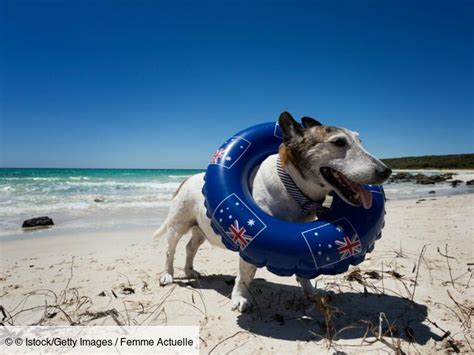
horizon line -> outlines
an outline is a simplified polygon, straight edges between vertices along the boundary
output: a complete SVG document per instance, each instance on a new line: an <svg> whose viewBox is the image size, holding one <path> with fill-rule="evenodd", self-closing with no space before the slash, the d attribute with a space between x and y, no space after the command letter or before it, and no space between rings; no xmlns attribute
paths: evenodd
<svg viewBox="0 0 474 355"><path fill-rule="evenodd" d="M117 167L112 168L108 168L80 167L13 167L9 166L11 167L0 167L0 169L65 169L88 170L206 170L206 168L115 168Z"/></svg>
<svg viewBox="0 0 474 355"><path fill-rule="evenodd" d="M28 166L30 167L18 166L1 166L0 169L65 169L88 170L206 170L207 166L204 168L89 168L67 167L36 167ZM400 159L415 158L438 157L443 157L461 155L474 155L474 151L473 153L457 153L447 154L417 155L405 156L401 157L385 158L377 158L383 160Z"/></svg>
<svg viewBox="0 0 474 355"><path fill-rule="evenodd" d="M17 167L11 166L5 167L1 166L0 169L65 169L88 170L206 170L207 166L203 168L129 168L117 167L109 168L79 167L23 167L15 166ZM471 155L474 155L474 152L470 153L464 153L444 154L428 155L412 156L408 156L385 158L378 158L381 160L402 159L413 158L437 157Z"/></svg>

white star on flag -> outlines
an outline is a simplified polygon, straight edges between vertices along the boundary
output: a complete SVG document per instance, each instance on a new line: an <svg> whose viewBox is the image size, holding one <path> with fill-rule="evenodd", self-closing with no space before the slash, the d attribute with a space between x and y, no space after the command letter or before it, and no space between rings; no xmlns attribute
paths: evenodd
<svg viewBox="0 0 474 355"><path fill-rule="evenodd" d="M251 219L250 218L247 222L247 224L251 227L255 225L255 220Z"/></svg>

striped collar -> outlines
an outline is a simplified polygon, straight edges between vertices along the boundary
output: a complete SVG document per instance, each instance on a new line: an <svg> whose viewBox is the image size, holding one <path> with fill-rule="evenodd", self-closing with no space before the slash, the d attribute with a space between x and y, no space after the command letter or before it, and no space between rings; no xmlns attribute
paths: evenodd
<svg viewBox="0 0 474 355"><path fill-rule="evenodd" d="M301 207L302 211L301 216L304 217L315 213L321 207L324 200L320 201L313 201L300 190L297 186L294 181L291 177L284 169L282 165L279 156L277 159L277 171L280 179L282 183L287 191L297 203Z"/></svg>

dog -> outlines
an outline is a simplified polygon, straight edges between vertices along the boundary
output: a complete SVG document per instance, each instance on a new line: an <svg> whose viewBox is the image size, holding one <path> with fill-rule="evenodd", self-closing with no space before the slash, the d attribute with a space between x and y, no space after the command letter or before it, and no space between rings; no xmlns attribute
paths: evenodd
<svg viewBox="0 0 474 355"><path fill-rule="evenodd" d="M252 195L259 207L271 216L293 222L306 222L314 220L324 214L325 209L322 204L329 193L334 192L349 204L369 209L373 201L371 193L364 189L362 184L379 185L386 181L391 174L391 170L382 162L367 152L362 146L358 133L342 128L324 125L311 117L302 117L302 126L286 111L280 115L278 122L282 131L283 141L279 148L278 154L271 155L262 162L254 177ZM172 199L169 213L164 223L155 233L155 238L166 237L168 242L165 270L160 278L160 286L168 285L173 282L174 258L177 243L184 234L190 232L191 237L186 247L186 258L184 271L187 278L197 278L201 275L193 268L193 260L201 244L207 239L211 244L224 248L220 235L215 234L206 213L202 191L204 173L191 176L179 186ZM240 258L239 269L231 297L232 309L243 312L251 308L249 288L258 268ZM313 299L322 292L315 289L309 280L296 277L306 297Z"/></svg>

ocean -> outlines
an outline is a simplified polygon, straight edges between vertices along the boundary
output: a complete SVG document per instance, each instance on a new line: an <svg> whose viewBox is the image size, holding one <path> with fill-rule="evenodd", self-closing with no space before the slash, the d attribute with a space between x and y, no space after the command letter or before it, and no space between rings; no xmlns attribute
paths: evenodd
<svg viewBox="0 0 474 355"><path fill-rule="evenodd" d="M165 218L172 195L182 181L201 170L169 170L165 169L153 170L119 169L0 169L0 237L21 233L21 225L24 219L40 216L50 216L55 224L54 229L84 229L147 226L159 225ZM99 198L104 202L94 202Z"/></svg>
<svg viewBox="0 0 474 355"><path fill-rule="evenodd" d="M81 230L151 226L158 227L166 216L172 195L183 180L202 170L174 170L160 169L154 170L118 169L24 169L2 168L0 172L0 238L16 236L23 234L21 227L23 220L34 217L43 216L50 216L55 222L54 230ZM386 196L390 199L421 198L421 197L432 198L436 196L474 192L474 188L463 185L454 189L447 183L432 185L416 185L412 183L398 183L385 185ZM99 198L104 202L94 202ZM436 194L429 194L434 189Z"/></svg>

